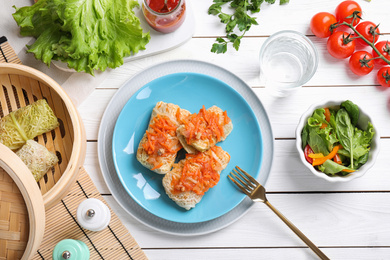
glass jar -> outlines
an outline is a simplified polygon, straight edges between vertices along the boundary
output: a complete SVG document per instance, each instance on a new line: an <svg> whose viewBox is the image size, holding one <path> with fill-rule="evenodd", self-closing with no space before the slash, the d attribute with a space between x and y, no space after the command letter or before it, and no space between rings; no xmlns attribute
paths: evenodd
<svg viewBox="0 0 390 260"><path fill-rule="evenodd" d="M185 17L186 9L185 0L168 0L167 6L161 5L161 3L164 3L164 0L144 0L143 3L142 8L144 16L149 25L154 29L162 33L169 33L174 31L180 27L184 21Z"/></svg>

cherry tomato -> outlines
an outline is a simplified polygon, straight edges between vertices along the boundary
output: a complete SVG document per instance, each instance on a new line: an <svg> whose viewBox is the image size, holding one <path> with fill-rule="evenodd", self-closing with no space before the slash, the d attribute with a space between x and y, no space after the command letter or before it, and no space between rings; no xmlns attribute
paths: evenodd
<svg viewBox="0 0 390 260"><path fill-rule="evenodd" d="M310 146L307 144L304 149L304 155L306 160L311 164L313 163L313 158L311 158L307 155L312 154L314 153Z"/></svg>
<svg viewBox="0 0 390 260"><path fill-rule="evenodd" d="M350 35L344 32L339 31L334 33L328 38L327 45L328 52L334 57L339 59L343 59L347 58L351 56L355 49L355 41L354 41L350 39Z"/></svg>
<svg viewBox="0 0 390 260"><path fill-rule="evenodd" d="M358 3L354 1L342 1L336 8L335 12L337 21L341 23L342 22L352 23L353 17L350 16L352 16L354 12L359 12L358 15L361 16L362 10ZM354 26L358 24L360 20L360 18L356 18L353 23Z"/></svg>
<svg viewBox="0 0 390 260"><path fill-rule="evenodd" d="M377 75L377 79L381 86L386 87L390 87L390 67L388 66L384 67L383 67L378 71Z"/></svg>
<svg viewBox="0 0 390 260"><path fill-rule="evenodd" d="M333 157L333 161L337 163L338 164L342 164L342 162L338 153L335 153L337 154Z"/></svg>
<svg viewBox="0 0 390 260"><path fill-rule="evenodd" d="M383 41L376 43L375 46L379 51L386 59L390 60L390 43L387 41ZM390 65L387 63L383 60L378 58L374 60L377 65ZM373 49L372 53L374 58L378 57L379 56Z"/></svg>
<svg viewBox="0 0 390 260"><path fill-rule="evenodd" d="M334 15L330 13L326 12L320 12L313 16L310 23L310 28L313 34L320 38L326 38L330 36L332 32L331 33L330 26L333 24L337 23L337 21Z"/></svg>
<svg viewBox="0 0 390 260"><path fill-rule="evenodd" d="M349 62L349 66L352 72L360 76L369 74L374 68L374 62L372 59L372 55L369 53L365 51L357 51L350 57Z"/></svg>
<svg viewBox="0 0 390 260"><path fill-rule="evenodd" d="M356 26L356 30L365 38L370 42L373 43L377 42L380 32L377 26L373 23L369 21L365 21L360 23ZM360 38L356 38L357 42L358 43L362 45L368 45L365 41ZM375 36L375 42L374 39L374 34Z"/></svg>

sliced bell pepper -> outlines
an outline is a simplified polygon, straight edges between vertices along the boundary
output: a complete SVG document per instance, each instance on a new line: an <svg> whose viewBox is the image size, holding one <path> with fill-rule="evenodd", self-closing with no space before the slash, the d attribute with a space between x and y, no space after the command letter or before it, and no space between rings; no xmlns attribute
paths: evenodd
<svg viewBox="0 0 390 260"><path fill-rule="evenodd" d="M341 147L341 145L336 145L338 146L335 146L329 154L325 156L320 158L316 158L314 159L313 160L312 166L315 166L323 164L326 160L331 159L336 155L338 151Z"/></svg>
<svg viewBox="0 0 390 260"><path fill-rule="evenodd" d="M324 157L325 156L321 153L312 153L308 155L310 158L315 159Z"/></svg>

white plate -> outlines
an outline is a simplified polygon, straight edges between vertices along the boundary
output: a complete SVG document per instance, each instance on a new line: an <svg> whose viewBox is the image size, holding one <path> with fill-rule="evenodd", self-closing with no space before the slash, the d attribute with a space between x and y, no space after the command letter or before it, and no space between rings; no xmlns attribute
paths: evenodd
<svg viewBox="0 0 390 260"><path fill-rule="evenodd" d="M116 173L112 155L112 137L116 121L122 109L132 95L139 89L149 82L160 77L176 72L190 72L208 75L216 78L228 84L244 97L254 112L260 126L263 138L263 150L268 152L263 154L263 161L258 180L265 185L271 170L274 151L273 136L271 126L266 112L262 104L250 87L235 75L222 68L206 62L191 60L177 60L155 65L145 70L136 75L124 84L116 93L108 105L102 119L99 131L98 140L98 154L100 166L106 183L116 201L120 204L127 213L142 223L152 228L165 233L187 236L205 234L219 230L233 223L245 214L249 209L253 203L249 198L245 198L239 205L229 212L215 219L197 223L182 223L170 221L158 217L146 210L133 200L123 186Z"/></svg>

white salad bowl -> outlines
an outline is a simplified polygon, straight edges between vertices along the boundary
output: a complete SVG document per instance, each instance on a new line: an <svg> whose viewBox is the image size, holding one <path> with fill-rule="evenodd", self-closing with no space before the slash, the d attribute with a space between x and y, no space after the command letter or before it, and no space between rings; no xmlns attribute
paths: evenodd
<svg viewBox="0 0 390 260"><path fill-rule="evenodd" d="M302 162L314 175L324 179L330 182L346 182L355 179L364 175L374 164L376 159L379 152L380 144L380 136L378 130L374 121L372 117L366 113L364 109L357 102L350 100L359 107L360 114L359 119L357 124L359 128L364 130L368 127L368 122L371 122L374 127L375 133L371 143L371 148L369 152L369 158L367 162L363 165L356 171L345 176L330 176L322 172L317 170L306 160L304 155L304 151L302 147L302 141L301 134L303 129L306 124L308 119L313 113L315 109L329 107L335 107L340 106L341 103L347 99L342 100L331 100L333 101L325 100L311 105L307 111L303 113L297 126L296 133L296 147L298 151L299 156Z"/></svg>

